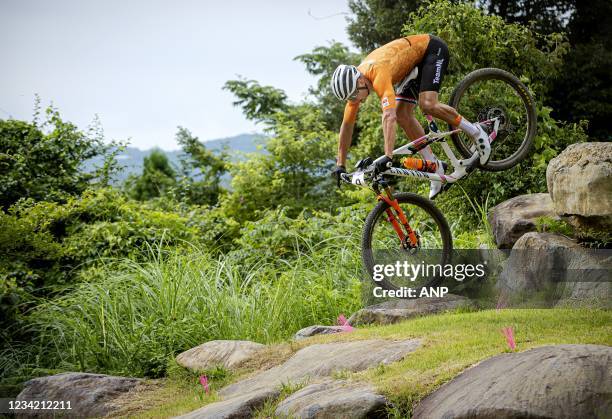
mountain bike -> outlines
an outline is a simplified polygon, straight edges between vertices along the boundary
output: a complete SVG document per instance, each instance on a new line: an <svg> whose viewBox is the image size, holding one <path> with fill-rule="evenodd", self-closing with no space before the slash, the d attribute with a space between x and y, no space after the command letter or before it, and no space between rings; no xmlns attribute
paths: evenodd
<svg viewBox="0 0 612 419"><path fill-rule="evenodd" d="M350 184L371 189L377 196L378 203L367 216L362 235L362 259L368 275L381 287L388 290L399 290L404 287L420 288L438 286L445 277L440 270L416 278L394 272L381 278L380 269L390 264L401 265L405 262L431 266L446 266L451 262L452 236L447 220L432 201L415 193L403 192L394 193L390 185L391 176L410 177L425 181L437 180L443 183L442 192L477 169L488 171L502 171L513 167L524 159L528 154L536 134L537 117L533 99L527 88L517 77L506 71L494 68L485 68L471 72L456 86L451 95L449 104L470 121L477 121L489 135L492 149L490 161L481 166L477 149L472 140L459 129L448 126L448 131L441 132L430 115L426 115L429 131L426 135L394 150L393 154L409 156L434 143L440 144L453 169L450 175L436 174L434 162L423 161L415 166L412 158L412 168L392 167L379 174L375 169L376 160L367 157L356 164L356 171L342 175L342 180ZM462 158L457 157L447 142L449 136Z"/></svg>

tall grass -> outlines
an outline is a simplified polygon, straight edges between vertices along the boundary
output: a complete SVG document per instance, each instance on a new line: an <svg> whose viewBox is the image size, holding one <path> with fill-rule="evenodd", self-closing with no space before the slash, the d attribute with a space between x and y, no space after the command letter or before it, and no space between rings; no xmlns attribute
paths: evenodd
<svg viewBox="0 0 612 419"><path fill-rule="evenodd" d="M197 249L188 253L155 249L144 264L125 259L106 266L104 280L81 284L65 296L41 304L29 316L30 327L37 338L36 347L43 362L62 369L92 371L140 376L164 376L168 358L177 353L212 339L244 339L267 343L286 339L302 327L318 323L332 323L339 313L350 313L358 307L360 299L358 251L330 245L312 253L303 253L292 259L272 265L265 262L246 265L239 259L228 256L213 256Z"/></svg>

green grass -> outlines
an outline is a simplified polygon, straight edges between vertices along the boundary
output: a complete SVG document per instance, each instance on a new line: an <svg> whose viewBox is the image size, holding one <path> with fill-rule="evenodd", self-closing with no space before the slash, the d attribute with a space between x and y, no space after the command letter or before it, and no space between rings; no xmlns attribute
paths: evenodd
<svg viewBox="0 0 612 419"><path fill-rule="evenodd" d="M409 417L414 406L419 400L470 366L487 358L510 351L500 330L506 326L513 326L518 350L523 351L538 346L568 343L612 345L612 315L611 311L582 309L537 309L509 310L492 310L476 312L455 312L419 318L388 326L360 328L350 333L320 336L289 344L285 343L272 346L269 351L246 370L239 371L231 377L234 382L260 366L261 370L283 361L300 348L315 343L379 338L386 339L418 338L422 340L422 346L403 360L389 365L375 367L359 373L342 373L342 378L369 381L395 404L388 414L395 417ZM193 395L198 383L182 380L183 391L177 390L177 381L169 381L167 385L152 391L143 398L158 401L163 398L159 395L173 392L174 396L156 405L149 403L152 409L132 412L137 417L163 417L189 412L218 399L214 395L200 400ZM260 415L269 416L276 404L272 401L260 410Z"/></svg>
<svg viewBox="0 0 612 419"><path fill-rule="evenodd" d="M214 257L196 250L188 254L175 251L166 253L157 249L144 264L125 259L108 266L103 280L81 284L64 296L42 303L27 316L27 323L37 340L26 349L34 366L154 378L165 376L168 359L180 352L210 340L221 339L243 339L266 343L282 341L303 327L318 323L333 324L339 313L352 313L360 304L359 264L353 258L354 252L342 251L330 246L308 256L301 256L275 265L263 263L245 266L240 259L223 256Z"/></svg>

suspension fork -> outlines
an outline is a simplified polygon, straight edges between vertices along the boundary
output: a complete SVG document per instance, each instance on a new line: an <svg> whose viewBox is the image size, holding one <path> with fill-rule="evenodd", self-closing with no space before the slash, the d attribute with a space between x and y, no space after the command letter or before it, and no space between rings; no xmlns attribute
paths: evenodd
<svg viewBox="0 0 612 419"><path fill-rule="evenodd" d="M392 226L398 236L401 243L402 247L407 247L406 238L408 238L410 247L414 248L418 246L418 238L415 232L410 226L406 217L397 200L393 196L393 195L389 186L384 187L385 194L381 193L377 190L377 198L386 202L390 206L385 211ZM397 218L393 211L393 210L397 213Z"/></svg>

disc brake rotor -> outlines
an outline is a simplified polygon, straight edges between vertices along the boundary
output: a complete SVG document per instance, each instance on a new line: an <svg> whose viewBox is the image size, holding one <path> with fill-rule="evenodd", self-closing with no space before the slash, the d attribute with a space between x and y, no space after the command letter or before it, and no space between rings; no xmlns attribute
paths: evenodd
<svg viewBox="0 0 612 419"><path fill-rule="evenodd" d="M504 109L500 106L490 106L482 109L478 114L478 121L480 122L497 118L500 122L496 139L496 143L501 143L505 138L516 130L514 126L510 122ZM492 132L494 125L490 124L485 126L483 129L489 134Z"/></svg>

